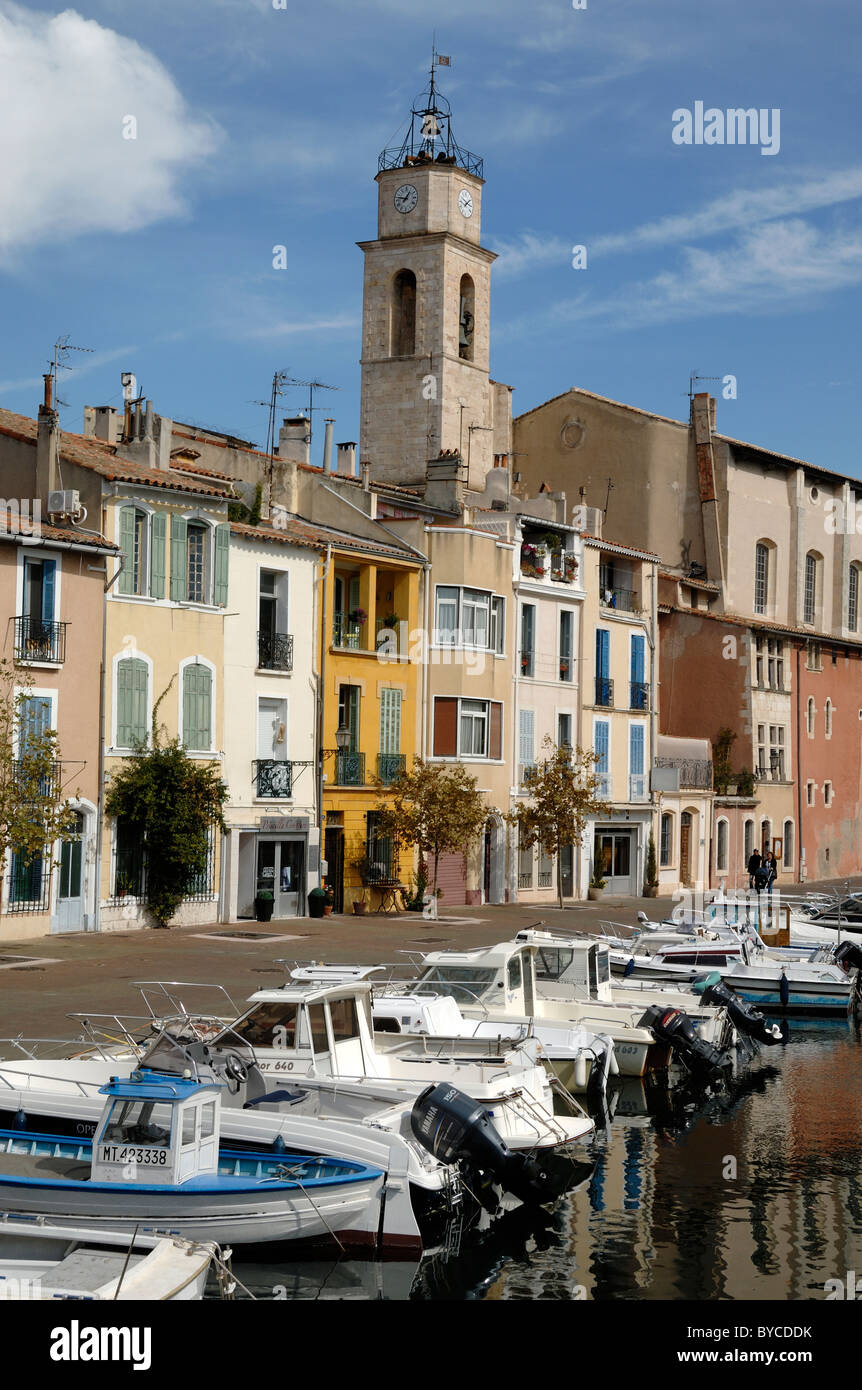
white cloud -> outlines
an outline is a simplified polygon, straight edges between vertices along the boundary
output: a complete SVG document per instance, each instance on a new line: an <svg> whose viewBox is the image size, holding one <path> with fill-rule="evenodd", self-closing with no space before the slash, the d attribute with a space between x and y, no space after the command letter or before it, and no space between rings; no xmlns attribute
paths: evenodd
<svg viewBox="0 0 862 1390"><path fill-rule="evenodd" d="M126 345L114 349L82 355L70 354L68 358L68 369L61 368L58 381L58 393L61 398L67 394L78 378L93 372L107 364L122 358L130 360L139 349L133 345ZM9 393L37 388L41 391L43 384L43 376L33 376L12 380L0 380L0 396Z"/></svg>
<svg viewBox="0 0 862 1390"><path fill-rule="evenodd" d="M558 237L548 237L527 230L511 241L494 240L491 247L499 256L493 272L495 280L506 278L513 278L548 265L564 267L572 260L571 244Z"/></svg>
<svg viewBox="0 0 862 1390"><path fill-rule="evenodd" d="M4 191L0 207L0 259L50 240L90 232L129 232L187 211L182 185L189 169L212 153L220 141L218 126L191 111L170 74L152 54L133 41L69 9L56 16L29 12L6 0L0 0L0 163ZM137 139L123 138L124 119L132 115L137 122Z"/></svg>

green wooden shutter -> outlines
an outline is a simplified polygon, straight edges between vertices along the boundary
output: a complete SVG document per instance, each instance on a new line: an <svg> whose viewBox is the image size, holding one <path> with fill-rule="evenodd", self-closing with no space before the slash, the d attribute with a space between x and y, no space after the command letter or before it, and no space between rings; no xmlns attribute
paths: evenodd
<svg viewBox="0 0 862 1390"><path fill-rule="evenodd" d="M210 750L212 742L211 713L211 696L212 678L210 669L202 665L189 665L184 668L183 683L183 742L185 747L195 750Z"/></svg>
<svg viewBox="0 0 862 1390"><path fill-rule="evenodd" d="M150 593L153 598L163 599L165 591L165 573L166 519L164 514L154 513L151 522L152 531L151 536L151 574Z"/></svg>
<svg viewBox="0 0 862 1390"><path fill-rule="evenodd" d="M170 578L170 597L172 601L181 602L187 601L188 591L187 560L187 522L183 517L171 516Z"/></svg>
<svg viewBox="0 0 862 1390"><path fill-rule="evenodd" d="M220 524L215 529L214 597L214 603L219 606L226 606L228 599L229 543L230 524Z"/></svg>
<svg viewBox="0 0 862 1390"><path fill-rule="evenodd" d="M380 723L379 752L384 755L401 753L401 716L402 694L400 690L383 688L380 693Z"/></svg>
<svg viewBox="0 0 862 1390"><path fill-rule="evenodd" d="M119 582L119 593L125 595L134 594L134 555L135 533L135 507L127 506L120 509L120 544L123 563L123 568Z"/></svg>
<svg viewBox="0 0 862 1390"><path fill-rule="evenodd" d="M148 671L147 664L139 658L128 658L117 663L117 747L132 748L139 742L145 742L147 735Z"/></svg>

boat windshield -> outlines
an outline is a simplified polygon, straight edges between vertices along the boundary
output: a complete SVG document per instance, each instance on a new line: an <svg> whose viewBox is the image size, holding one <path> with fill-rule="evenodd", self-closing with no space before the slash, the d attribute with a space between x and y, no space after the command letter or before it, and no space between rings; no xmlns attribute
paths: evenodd
<svg viewBox="0 0 862 1390"><path fill-rule="evenodd" d="M468 1005L481 997L488 985L492 983L497 973L496 969L460 966L451 967L432 967L422 977L414 992L419 995L444 995Z"/></svg>
<svg viewBox="0 0 862 1390"><path fill-rule="evenodd" d="M230 1032L255 1048L295 1048L296 1042L297 1004L275 1001L259 1004L233 1026Z"/></svg>
<svg viewBox="0 0 862 1390"><path fill-rule="evenodd" d="M157 1147L170 1147L171 1105L147 1101L115 1100L102 1140L120 1144L144 1144Z"/></svg>

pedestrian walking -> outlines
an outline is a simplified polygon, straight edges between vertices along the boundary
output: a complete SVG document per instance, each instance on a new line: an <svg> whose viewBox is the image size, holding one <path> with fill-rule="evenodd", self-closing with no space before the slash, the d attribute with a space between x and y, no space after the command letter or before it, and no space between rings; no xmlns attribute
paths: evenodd
<svg viewBox="0 0 862 1390"><path fill-rule="evenodd" d="M748 860L747 869L749 876L749 887L753 889L757 887L757 875L762 863L762 859L760 853L755 849Z"/></svg>

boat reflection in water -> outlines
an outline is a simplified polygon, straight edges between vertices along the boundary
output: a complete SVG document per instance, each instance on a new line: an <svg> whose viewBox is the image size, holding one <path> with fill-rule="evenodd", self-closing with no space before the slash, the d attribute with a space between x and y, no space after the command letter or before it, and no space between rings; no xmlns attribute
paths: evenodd
<svg viewBox="0 0 862 1390"><path fill-rule="evenodd" d="M613 1106L605 1127L599 1119L594 1144L595 1168L589 1180L550 1211L508 1213L489 1230L464 1233L459 1245L398 1272L364 1266L349 1294L334 1293L336 1275L317 1293L297 1296L438 1299L674 1299L824 1300L826 1281L862 1268L862 1044L857 1024L840 1028L795 1027L786 1046L769 1050L719 1093L690 1102L679 1088L671 1093L633 1077L608 1097ZM337 1281L360 1267L338 1265ZM288 1279L269 1271L270 1284Z"/></svg>

